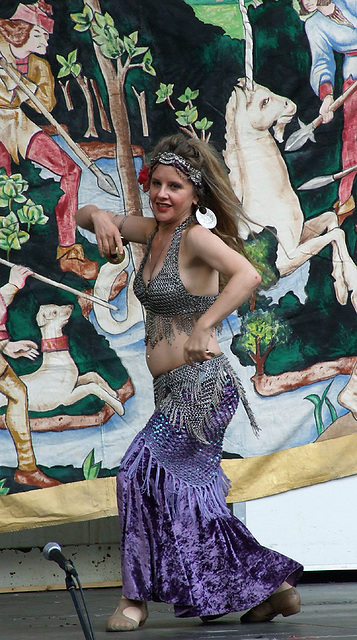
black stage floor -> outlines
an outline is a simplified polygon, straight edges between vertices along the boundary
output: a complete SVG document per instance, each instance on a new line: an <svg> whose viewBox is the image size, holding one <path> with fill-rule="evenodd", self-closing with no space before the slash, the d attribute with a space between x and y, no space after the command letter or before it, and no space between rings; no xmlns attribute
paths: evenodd
<svg viewBox="0 0 357 640"><path fill-rule="evenodd" d="M344 640L357 639L357 582L341 582L343 583L301 584L299 588L302 599L302 610L300 614L287 618L280 616L270 623L250 625L239 625L239 614L231 614L217 621L203 625L199 619L183 620L175 619L169 606L160 604L149 603L149 618L146 624L137 631L126 633L124 637L133 640L234 640L265 640L340 639ZM32 593L0 594L0 640L82 640L85 636L77 615L70 593L66 590ZM85 598L90 615L96 640L113 639L122 634L105 632L105 621L115 608L120 589L85 589Z"/></svg>

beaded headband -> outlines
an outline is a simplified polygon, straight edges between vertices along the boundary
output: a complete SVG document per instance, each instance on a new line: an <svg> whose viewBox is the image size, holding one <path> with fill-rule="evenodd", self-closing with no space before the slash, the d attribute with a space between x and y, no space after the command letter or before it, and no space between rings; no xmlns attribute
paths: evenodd
<svg viewBox="0 0 357 640"><path fill-rule="evenodd" d="M202 187L202 175L200 171L196 169L186 160L183 157L172 152L163 152L152 159L150 163L150 170L151 174L156 165L160 163L161 164L173 166L174 168L178 170L191 180L193 184L197 187Z"/></svg>

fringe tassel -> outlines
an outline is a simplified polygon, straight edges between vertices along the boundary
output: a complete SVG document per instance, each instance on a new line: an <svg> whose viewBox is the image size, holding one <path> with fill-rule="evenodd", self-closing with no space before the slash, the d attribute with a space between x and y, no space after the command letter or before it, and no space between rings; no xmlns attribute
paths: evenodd
<svg viewBox="0 0 357 640"><path fill-rule="evenodd" d="M205 429L209 430L212 417L211 412L217 411L224 395L225 385L230 378L236 379L233 370L227 369L227 359L222 355L201 363L195 363L192 367L187 365L166 373L154 380L155 405L165 416L170 423L176 425L182 430L185 425L186 433L205 444L209 443L205 434Z"/></svg>
<svg viewBox="0 0 357 640"><path fill-rule="evenodd" d="M202 363L195 363L191 366L185 365L174 370L163 374L154 380L155 405L173 425L177 425L182 429L184 425L187 433L203 443L208 444L204 429L209 430L212 418L212 412L217 411L223 397L226 383L231 379L236 386L243 405L249 419L254 434L258 437L260 430L248 401L243 385L225 356L221 355Z"/></svg>
<svg viewBox="0 0 357 640"><path fill-rule="evenodd" d="M236 382L239 393L240 398L248 417L254 434L258 437L261 430L256 421L255 417L251 408L243 386L240 379L236 375Z"/></svg>
<svg viewBox="0 0 357 640"><path fill-rule="evenodd" d="M190 336L197 321L202 315L205 312L201 310L194 313L184 313L170 316L166 316L155 313L148 309L146 314L145 331L145 344L149 343L152 349L154 348L158 342L165 338L170 345L171 345L176 336L176 331L179 335L183 332ZM222 322L216 328L217 332L220 333L222 329Z"/></svg>
<svg viewBox="0 0 357 640"><path fill-rule="evenodd" d="M225 500L231 483L220 467L211 480L206 485L192 485L170 472L153 457L149 447L145 443L127 472L128 479L134 481L134 487L148 495L152 495L159 504L164 498L173 519L180 519L180 504L182 499L186 498L189 511L192 518L197 518L196 509L197 507L202 517L208 520L217 517L231 516ZM137 479L139 467L141 467L141 479L139 484ZM150 453L147 462L145 462L146 452Z"/></svg>

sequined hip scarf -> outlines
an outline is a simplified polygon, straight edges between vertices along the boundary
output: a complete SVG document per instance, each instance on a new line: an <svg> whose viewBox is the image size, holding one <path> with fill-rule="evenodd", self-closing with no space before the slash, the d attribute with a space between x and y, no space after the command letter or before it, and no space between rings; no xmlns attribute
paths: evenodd
<svg viewBox="0 0 357 640"><path fill-rule="evenodd" d="M208 443L207 434L209 432L211 410L216 411L223 397L225 384L229 383L233 386L238 386L238 379L228 360L223 353L211 359L203 362L196 362L192 365L183 365L175 369L162 374L154 379L154 394L156 410L164 414L172 424L177 424L189 434L198 440Z"/></svg>
<svg viewBox="0 0 357 640"><path fill-rule="evenodd" d="M209 432L211 410L216 411L223 397L226 384L230 384L236 387L240 398L249 418L252 428L256 434L260 431L248 402L244 388L237 374L229 362L227 357L222 353L209 360L201 362L195 362L191 365L183 365L173 370L164 373L156 377L153 382L154 390L154 397L156 410L162 412L173 425L178 421L181 428L185 427L186 433L203 442L208 442L205 433Z"/></svg>

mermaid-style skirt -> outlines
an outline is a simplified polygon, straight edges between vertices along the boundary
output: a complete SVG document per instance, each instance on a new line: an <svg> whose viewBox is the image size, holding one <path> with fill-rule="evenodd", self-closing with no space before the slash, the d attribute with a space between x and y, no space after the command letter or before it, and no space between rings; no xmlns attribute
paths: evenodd
<svg viewBox="0 0 357 640"><path fill-rule="evenodd" d="M294 586L302 572L302 566L297 562L277 552L260 545L244 525L232 514L224 501L230 485L220 466L224 433L237 407L239 398L236 376L225 356L221 355L213 359L190 366L184 365L155 379L154 384L156 407L154 414L127 450L118 473L118 503L122 532L122 567L123 595L132 599L172 603L177 617L205 616L246 610L265 600L286 580Z"/></svg>

